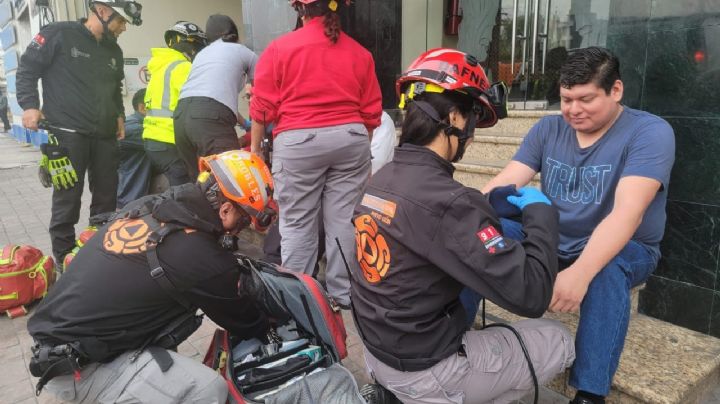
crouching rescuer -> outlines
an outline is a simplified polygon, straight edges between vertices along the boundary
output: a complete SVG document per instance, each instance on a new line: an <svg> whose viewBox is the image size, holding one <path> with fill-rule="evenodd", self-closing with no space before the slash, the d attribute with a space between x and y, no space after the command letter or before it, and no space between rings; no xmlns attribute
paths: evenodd
<svg viewBox="0 0 720 404"><path fill-rule="evenodd" d="M130 203L96 234L75 257L72 270L56 284L28 322L28 329L35 342L30 367L31 373L38 378L37 394L44 388L62 400L72 402L186 402L225 403L228 394L226 382L216 373L199 362L172 351L201 325L202 315L197 314L198 308L219 325L244 339L266 335L267 319L256 307L254 302L237 295L239 275L236 259L230 249L235 248L234 235L252 223L257 228L267 227L276 215L269 205L273 192L273 182L267 166L255 155L239 150L202 158L197 183L172 187L163 194L147 196Z"/></svg>
<svg viewBox="0 0 720 404"><path fill-rule="evenodd" d="M434 49L422 54L398 80L395 88L406 111L400 142L392 161L374 174L354 212L358 260L361 271L351 275L353 313L365 348L365 359L373 377L404 403L506 403L520 398L538 384L542 385L571 365L574 358L573 339L561 323L547 319L528 319L513 323L511 328L495 327L468 331L468 313L473 320L478 299L462 299L460 294L481 295L513 313L528 317L540 317L548 307L557 270L558 214L539 190L529 187L507 201L522 212L523 230L528 236L522 243L504 238L498 216L485 195L452 179L455 166L474 137L475 128L491 127L505 114L504 85L491 85L475 57L453 49Z"/></svg>

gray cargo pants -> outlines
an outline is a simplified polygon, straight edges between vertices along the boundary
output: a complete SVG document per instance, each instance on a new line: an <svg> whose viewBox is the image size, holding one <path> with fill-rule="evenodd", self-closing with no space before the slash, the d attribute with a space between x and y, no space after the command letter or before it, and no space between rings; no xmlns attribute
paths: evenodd
<svg viewBox="0 0 720 404"><path fill-rule="evenodd" d="M109 363L97 363L89 365L81 371L81 378L75 382L73 375L60 376L53 379L47 384L44 390L53 394L61 400L74 403L150 403L154 404L187 403L226 403L228 391L227 383L219 374L201 363L172 351L168 351L175 362L164 374L149 352L145 351L132 363L129 358L134 352L125 353Z"/></svg>
<svg viewBox="0 0 720 404"><path fill-rule="evenodd" d="M365 349L366 364L377 381L391 391L404 403L453 403L457 404L506 403L519 399L533 389L532 380L526 359L515 335L509 330L500 327L466 332L462 339L466 355L454 354L426 370L414 372L403 372L386 365L374 357ZM511 324L521 335L531 358L540 387L572 365L575 358L574 340L567 329L559 322L547 319L529 319Z"/></svg>
<svg viewBox="0 0 720 404"><path fill-rule="evenodd" d="M354 228L351 222L355 205L362 195L365 184L370 174L371 163L370 144L366 128L360 124L348 124L322 128L293 130L280 133L273 143L272 170L279 209L279 229L281 237L282 266L295 271L312 275L317 258L318 240L318 216L322 211L324 224L327 261L326 281L328 293L340 304L349 305L349 281L346 268L335 241L338 237L351 271L358 271L355 250Z"/></svg>

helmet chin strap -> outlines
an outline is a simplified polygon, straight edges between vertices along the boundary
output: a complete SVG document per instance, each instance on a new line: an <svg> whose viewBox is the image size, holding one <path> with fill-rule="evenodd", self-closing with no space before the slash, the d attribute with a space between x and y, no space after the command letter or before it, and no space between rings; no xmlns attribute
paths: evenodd
<svg viewBox="0 0 720 404"><path fill-rule="evenodd" d="M443 130L448 140L448 151L452 150L450 140L450 136L456 136L458 140L458 147L453 157L448 158L450 162L455 163L462 159L465 151L465 146L468 140L473 134L475 128L476 120L475 114L471 114L467 121L464 129L460 129L442 121L434 107L425 101L414 101L415 104L430 118L437 123L447 125Z"/></svg>
<svg viewBox="0 0 720 404"><path fill-rule="evenodd" d="M451 161L454 163L460 161L464 154L468 140L473 136L476 124L476 115L473 113L471 113L462 132L462 136L455 135L458 137L458 148L455 155Z"/></svg>
<svg viewBox="0 0 720 404"><path fill-rule="evenodd" d="M112 41L116 41L118 39L109 31L109 23L115 16L116 13L113 9L113 14L109 17L107 21L103 19L97 11L95 5L91 10L95 15L101 23L103 27L103 36L104 38Z"/></svg>

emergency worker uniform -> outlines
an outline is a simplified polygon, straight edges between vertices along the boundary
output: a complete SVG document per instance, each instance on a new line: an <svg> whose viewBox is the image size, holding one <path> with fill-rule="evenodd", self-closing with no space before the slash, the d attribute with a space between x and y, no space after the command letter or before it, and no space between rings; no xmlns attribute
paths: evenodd
<svg viewBox="0 0 720 404"><path fill-rule="evenodd" d="M349 283L346 269L336 243L336 237L347 255L353 250L352 210L371 171L370 134L379 125L382 111L380 92L372 56L369 51L343 32L339 33L337 43L331 44L325 34L322 17L316 17L305 23L303 27L273 41L261 55L257 65L250 109L252 120L266 124L275 123L272 162L272 170L279 209L279 227L283 265L290 270L312 274L316 262L318 215L323 215L327 261L327 288L330 295L342 306L349 305Z"/></svg>
<svg viewBox="0 0 720 404"><path fill-rule="evenodd" d="M190 182L187 170L175 146L175 138L173 116L178 101L181 88L187 80L191 69L191 63L183 53L170 48L152 48L152 57L148 63L148 70L151 75L146 92L145 101L147 113L144 123L143 139L146 151L156 169L166 175L171 186Z"/></svg>
<svg viewBox="0 0 720 404"><path fill-rule="evenodd" d="M468 287L507 310L526 317L540 317L549 305L558 266L556 255L558 212L552 207L539 202L523 209L523 229L528 237L521 243L503 237L499 220L484 194L453 180L454 166L426 147L404 144L396 149L394 159L371 178L361 201L355 208L354 223L356 228L357 256L362 271L351 274L352 298L358 328L366 348L366 360L376 379L406 403L435 402L474 403L517 399L532 387L529 369L517 339L509 330L498 328L466 332L465 310L457 297L464 288ZM534 368L541 385L573 363L574 353L572 338L564 327L550 319L523 320L513 325L522 337L533 361Z"/></svg>
<svg viewBox="0 0 720 404"><path fill-rule="evenodd" d="M43 97L42 112L49 123L56 126L71 129L77 132L53 131L60 145L67 148L70 160L78 176L78 183L68 189L53 189L52 212L49 229L53 252L57 262L62 262L64 257L75 245L74 225L78 223L85 175L87 170L92 200L90 207L90 216L115 211L118 179L117 172L117 118L125 116L120 85L123 78L123 53L116 41L104 37L99 42L86 27L85 19L75 22L59 22L45 26L33 39L21 58L17 74L17 100L22 109L40 109L41 105L37 85L38 79L42 79Z"/></svg>
<svg viewBox="0 0 720 404"><path fill-rule="evenodd" d="M157 257L166 277L184 299L191 303L192 308L199 308L218 325L239 336L247 338L265 335L267 320L256 308L254 302L237 296L238 272L236 260L231 252L222 249L216 240L223 230L218 215L195 183L170 188L162 195L147 196L129 204L123 212L152 212L133 219L117 219L104 226L79 252L68 271L43 300L28 323L28 331L39 346L52 347L64 344L76 344L81 366L78 381L70 374L52 378L46 388L65 400L84 398L89 401L116 402L215 402L218 392L227 392L225 380L203 364L167 350L173 362L169 369L161 370L164 364L156 358L157 348L140 349L150 340L166 331L167 326L189 312L151 276L146 243L155 221L181 227L178 231L170 232L156 248Z"/></svg>

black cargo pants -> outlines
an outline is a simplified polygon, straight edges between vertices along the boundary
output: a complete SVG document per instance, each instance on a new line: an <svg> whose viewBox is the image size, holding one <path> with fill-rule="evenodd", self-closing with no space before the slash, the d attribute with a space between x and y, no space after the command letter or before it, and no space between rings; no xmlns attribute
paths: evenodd
<svg viewBox="0 0 720 404"><path fill-rule="evenodd" d="M74 248L75 242L75 230L74 226L78 223L84 186L85 172L88 174L89 187L92 197L90 208L90 217L102 213L115 211L118 181L118 145L115 137L102 137L72 133L54 133L60 145L67 148L70 160L77 174L79 182L73 187L69 189L53 190L52 201L52 211L49 229L53 253L57 264L61 265L64 256Z"/></svg>
<svg viewBox="0 0 720 404"><path fill-rule="evenodd" d="M237 121L236 113L225 105L211 98L205 97L187 97L179 101L174 114L175 141L178 151L186 166L190 177L194 179L198 174L198 158L241 148L235 128Z"/></svg>

